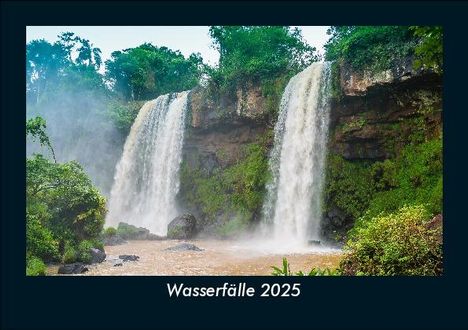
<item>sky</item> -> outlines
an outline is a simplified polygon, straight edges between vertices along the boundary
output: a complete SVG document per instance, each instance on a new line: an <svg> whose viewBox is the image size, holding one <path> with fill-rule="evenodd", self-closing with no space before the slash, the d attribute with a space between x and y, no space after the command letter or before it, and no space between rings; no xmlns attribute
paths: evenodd
<svg viewBox="0 0 468 330"><path fill-rule="evenodd" d="M180 50L183 55L187 57L192 53L200 53L205 63L212 65L217 64L219 56L217 51L210 47L211 41L208 33L209 27L205 26L28 26L26 30L26 42L36 39L44 39L50 42L55 42L59 33L64 32L72 32L81 37L87 39L96 47L100 48L102 52L102 57L104 61L110 58L112 52L118 50L135 47L147 42L151 43L156 46L165 46L173 50ZM323 46L329 37L326 33L328 26L298 26L302 31L303 36L307 43L317 48L320 53L323 53Z"/></svg>

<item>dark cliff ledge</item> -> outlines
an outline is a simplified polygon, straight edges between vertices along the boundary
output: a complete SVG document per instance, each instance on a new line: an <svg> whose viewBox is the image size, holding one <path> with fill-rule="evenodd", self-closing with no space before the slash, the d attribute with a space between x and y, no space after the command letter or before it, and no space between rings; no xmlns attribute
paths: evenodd
<svg viewBox="0 0 468 330"><path fill-rule="evenodd" d="M410 59L391 70L375 74L354 72L344 64L338 69L340 89L339 96L334 97L331 103L329 151L338 154L349 160L360 159L380 160L393 157L398 149L407 144L415 133L415 129L420 128L427 138L439 135L441 130L442 92L442 77L434 73L413 70Z"/></svg>

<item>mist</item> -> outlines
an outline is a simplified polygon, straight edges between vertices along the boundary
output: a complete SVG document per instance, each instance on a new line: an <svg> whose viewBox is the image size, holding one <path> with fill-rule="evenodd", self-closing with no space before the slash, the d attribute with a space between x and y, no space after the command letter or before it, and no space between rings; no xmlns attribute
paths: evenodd
<svg viewBox="0 0 468 330"><path fill-rule="evenodd" d="M107 97L87 88L76 87L72 90L58 90L53 92L48 99L37 103L31 102L27 103L27 118L40 116L46 120L47 128L47 133L50 139L56 155L57 161L61 163L74 160L80 163L93 182L105 196L109 196L116 164L121 156L125 135L115 125L109 116L108 107L109 101ZM34 153L40 153L52 160L50 152L38 143L28 139L26 148L28 157Z"/></svg>

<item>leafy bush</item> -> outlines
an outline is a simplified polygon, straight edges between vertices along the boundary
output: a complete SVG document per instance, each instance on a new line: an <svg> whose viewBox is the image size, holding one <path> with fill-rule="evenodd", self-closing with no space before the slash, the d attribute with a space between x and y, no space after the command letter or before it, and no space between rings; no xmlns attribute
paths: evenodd
<svg viewBox="0 0 468 330"><path fill-rule="evenodd" d="M37 276L46 275L46 267L43 261L40 259L36 257L28 257L26 261L26 275L29 276Z"/></svg>
<svg viewBox="0 0 468 330"><path fill-rule="evenodd" d="M91 241L85 240L81 242L80 242L78 246L78 261L80 261L85 263L89 263L91 262L92 256L90 250L92 248L94 248L94 244Z"/></svg>
<svg viewBox="0 0 468 330"><path fill-rule="evenodd" d="M39 154L27 159L26 165L27 183L26 189L27 197L27 211L33 214L40 208L47 209L48 219L43 225L48 228L51 232L62 244L66 240L77 242L86 239L97 239L102 231L106 211L105 204L105 199L92 184L90 180L79 164L74 161L62 164L51 163Z"/></svg>
<svg viewBox="0 0 468 330"><path fill-rule="evenodd" d="M49 261L61 260L66 263L74 262L80 260L86 262L91 258L86 250L90 247L104 247L98 240L104 224L105 208L105 200L93 185L78 163L72 162L62 164L58 163L52 163L40 155L36 155L26 160L27 178L26 195L27 199L26 220L27 256Z"/></svg>
<svg viewBox="0 0 468 330"><path fill-rule="evenodd" d="M327 268L323 269L319 268L313 268L307 273L302 272L304 271L299 271L293 274L290 270L290 265L287 258L282 258L282 268L274 266L270 266L273 270L272 275L275 276L294 276L292 275L301 276L340 276L342 272L338 269L331 269Z"/></svg>
<svg viewBox="0 0 468 330"><path fill-rule="evenodd" d="M442 271L442 224L434 226L429 223L430 214L423 205L402 207L398 212L387 215L381 215L376 217L357 228L345 247L347 253L340 266L344 274L349 275L440 275Z"/></svg>
<svg viewBox="0 0 468 330"><path fill-rule="evenodd" d="M27 255L34 256L46 261L51 261L58 260L59 256L58 244L57 240L53 237L52 232L41 223L41 219L45 222L48 220L46 212L32 214L28 212L26 214L26 243Z"/></svg>
<svg viewBox="0 0 468 330"><path fill-rule="evenodd" d="M378 215L383 212L387 214L394 212L406 204L425 204L428 211L432 214L442 213L443 186L442 181L442 138L438 137L423 143L415 144L410 144L403 148L395 158L377 162L348 161L337 155L329 155L327 166L327 178L325 190L326 207L335 206L342 210L347 218L356 219L356 226Z"/></svg>
<svg viewBox="0 0 468 330"><path fill-rule="evenodd" d="M375 190L371 174L369 170L369 164L365 162L353 162L347 161L341 157L336 155L330 155L327 162L327 168L325 194L326 206L336 206L344 212L346 217L350 217L356 219L362 215L367 208Z"/></svg>
<svg viewBox="0 0 468 330"><path fill-rule="evenodd" d="M77 261L78 259L78 253L74 246L68 242L64 244L66 245L65 246L62 258L62 262L65 263L73 263Z"/></svg>
<svg viewBox="0 0 468 330"><path fill-rule="evenodd" d="M113 227L109 227L104 230L103 235L106 237L111 237L117 235L117 229Z"/></svg>

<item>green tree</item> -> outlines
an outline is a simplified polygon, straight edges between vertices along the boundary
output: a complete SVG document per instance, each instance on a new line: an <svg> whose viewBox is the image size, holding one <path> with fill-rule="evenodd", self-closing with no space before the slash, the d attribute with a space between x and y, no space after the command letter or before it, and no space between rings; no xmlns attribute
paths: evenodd
<svg viewBox="0 0 468 330"><path fill-rule="evenodd" d="M157 47L149 43L146 43L137 47L113 52L110 60L106 61L106 79L111 83L113 90L126 100L145 100L154 98L160 95L172 92L177 92L193 88L199 82L203 69L203 63L200 54L191 54L187 59L178 51L173 51L166 47Z"/></svg>
<svg viewBox="0 0 468 330"><path fill-rule="evenodd" d="M326 52L324 57L329 61L342 60L350 64L354 69L359 70L365 69L373 71L379 71L388 69L396 62L411 54L414 48L416 41L408 27L402 26L331 26L327 32L331 36L324 47Z"/></svg>
<svg viewBox="0 0 468 330"><path fill-rule="evenodd" d="M223 86L234 86L247 81L271 80L287 73L295 73L303 69L312 62L318 59L314 47L309 46L303 39L300 30L282 26L211 26L210 35L213 41L213 47L220 52L219 66L215 69L211 69L210 74L212 81L216 84Z"/></svg>
<svg viewBox="0 0 468 330"><path fill-rule="evenodd" d="M50 151L52 155L55 162L57 162L54 150L47 134L46 133L46 122L42 117L38 116L37 117L28 119L26 123L26 134L32 137L33 140L39 140L40 145L47 147Z"/></svg>
<svg viewBox="0 0 468 330"><path fill-rule="evenodd" d="M415 68L428 68L432 69L436 72L442 73L443 69L443 28L440 26L412 26L410 29L419 40L419 41L415 49L415 54L416 58L415 63Z"/></svg>

